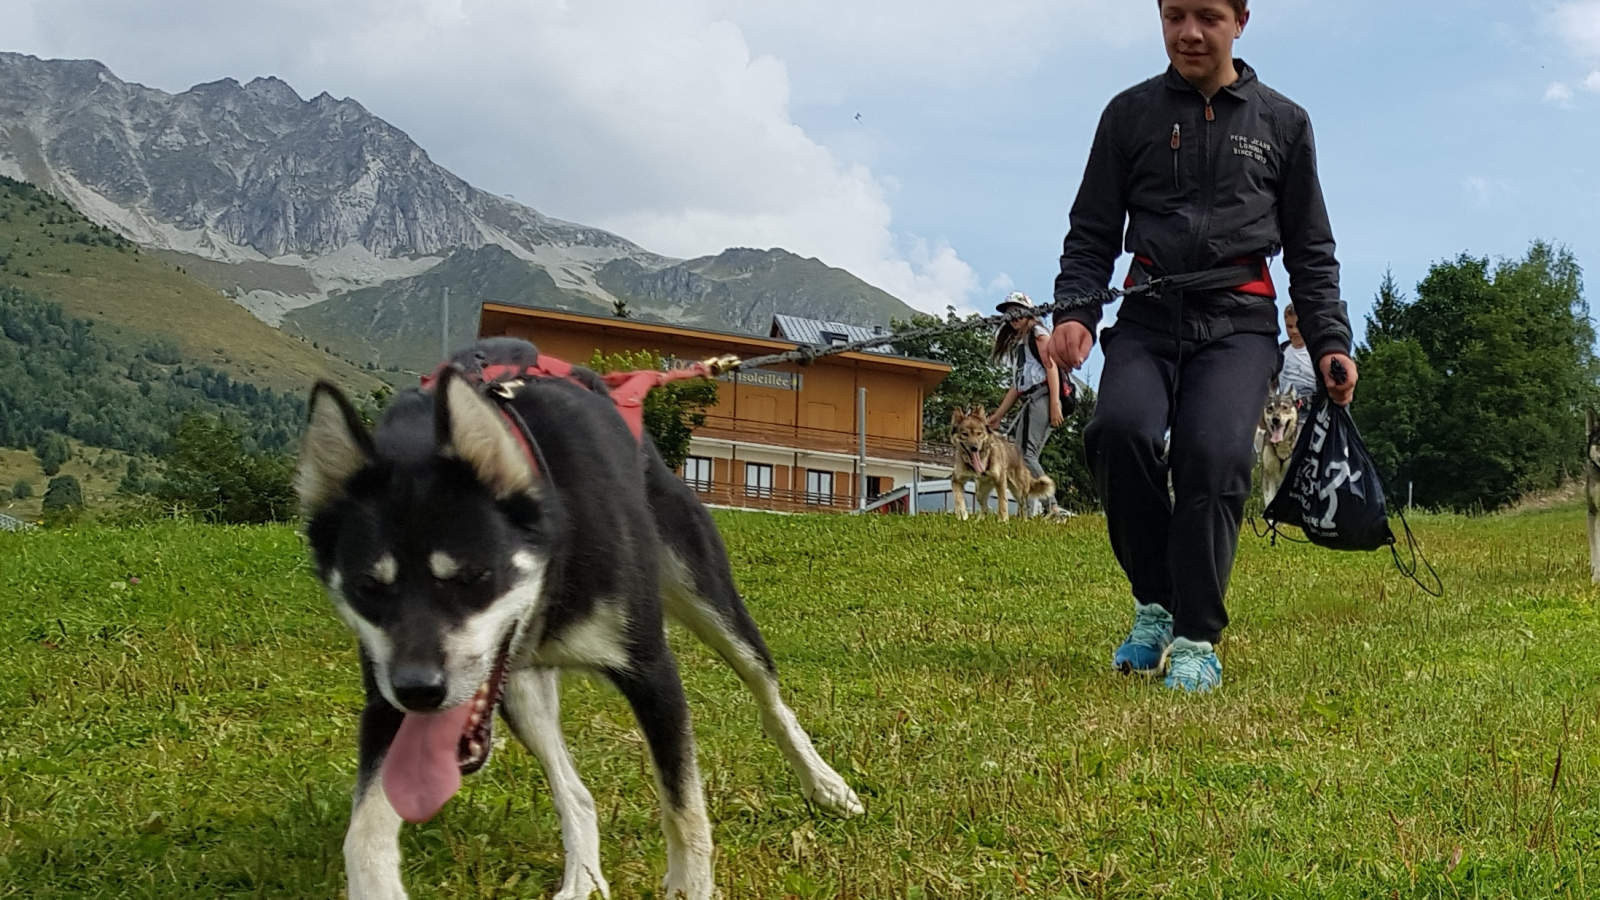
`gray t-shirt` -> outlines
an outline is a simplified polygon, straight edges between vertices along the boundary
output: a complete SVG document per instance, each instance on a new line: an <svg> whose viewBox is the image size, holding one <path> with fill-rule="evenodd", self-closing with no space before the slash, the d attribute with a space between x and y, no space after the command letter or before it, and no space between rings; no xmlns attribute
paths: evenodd
<svg viewBox="0 0 1600 900"><path fill-rule="evenodd" d="M1317 382L1316 372L1307 347L1295 347L1289 343L1283 348L1284 362L1279 375L1279 391L1293 390L1297 397L1304 398L1314 395Z"/></svg>

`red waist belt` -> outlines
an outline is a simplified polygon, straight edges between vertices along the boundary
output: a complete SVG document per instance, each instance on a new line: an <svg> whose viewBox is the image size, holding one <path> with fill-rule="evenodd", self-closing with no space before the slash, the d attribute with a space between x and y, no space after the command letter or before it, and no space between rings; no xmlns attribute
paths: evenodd
<svg viewBox="0 0 1600 900"><path fill-rule="evenodd" d="M1259 278L1228 289L1243 294L1271 299L1276 299L1276 291L1271 278L1269 263L1265 257L1249 257L1233 261L1230 265L1258 267L1260 272ZM1153 260L1147 257L1135 255L1134 262L1149 271L1154 267ZM1123 286L1126 290L1135 286L1134 272L1131 265Z"/></svg>

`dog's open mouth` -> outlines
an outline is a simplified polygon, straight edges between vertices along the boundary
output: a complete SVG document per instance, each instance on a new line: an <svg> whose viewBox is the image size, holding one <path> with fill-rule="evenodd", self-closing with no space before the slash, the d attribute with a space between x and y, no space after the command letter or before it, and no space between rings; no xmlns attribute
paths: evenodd
<svg viewBox="0 0 1600 900"><path fill-rule="evenodd" d="M966 452L968 456L972 470L980 475L985 473L987 462L983 455L981 447L971 447L963 445L963 448Z"/></svg>
<svg viewBox="0 0 1600 900"><path fill-rule="evenodd" d="M487 762L491 751L494 714L502 697L512 639L509 634L504 642L488 677L469 700L463 704L471 709L457 747L458 769L462 775L472 774L481 769Z"/></svg>
<svg viewBox="0 0 1600 900"><path fill-rule="evenodd" d="M449 709L430 713L406 713L391 742L382 764L382 785L393 809L406 821L417 823L429 821L460 788L462 776L481 769L490 756L494 712L502 696L513 639L509 634L499 649L489 675L471 698Z"/></svg>
<svg viewBox="0 0 1600 900"><path fill-rule="evenodd" d="M1269 443L1277 444L1283 440L1288 426L1284 423L1275 423L1269 435Z"/></svg>

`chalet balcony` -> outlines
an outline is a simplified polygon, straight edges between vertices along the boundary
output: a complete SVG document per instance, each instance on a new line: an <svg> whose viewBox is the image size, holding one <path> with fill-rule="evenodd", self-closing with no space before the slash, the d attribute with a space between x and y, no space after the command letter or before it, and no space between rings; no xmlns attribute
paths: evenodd
<svg viewBox="0 0 1600 900"><path fill-rule="evenodd" d="M706 417L705 424L695 430L695 436L715 439L853 456L859 452L859 437L856 432L757 422L712 414ZM869 458L938 466L951 466L954 460L953 448L949 444L872 435L870 425L865 447Z"/></svg>

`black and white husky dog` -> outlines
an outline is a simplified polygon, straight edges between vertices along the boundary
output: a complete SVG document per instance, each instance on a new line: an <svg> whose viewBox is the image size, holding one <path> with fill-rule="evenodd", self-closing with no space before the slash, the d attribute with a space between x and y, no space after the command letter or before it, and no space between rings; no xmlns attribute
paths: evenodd
<svg viewBox="0 0 1600 900"><path fill-rule="evenodd" d="M713 895L712 844L686 700L675 661L664 639L663 613L686 625L732 666L759 703L764 730L779 744L809 801L842 816L863 811L856 794L823 759L782 699L770 651L737 592L720 535L692 491L669 471L648 439L636 440L593 374L529 379L507 403L533 441L527 448L485 390L455 368L447 368L429 393L415 390L398 396L372 434L338 388L316 385L296 479L315 567L338 612L358 637L367 699L359 726L359 773L344 851L350 900L403 899L398 839L402 821L427 821L488 760L495 710L545 767L567 857L559 900L610 894L600 866L596 805L576 772L559 727L558 669L591 670L612 682L632 706L654 764L668 858L664 896L703 900Z"/></svg>

